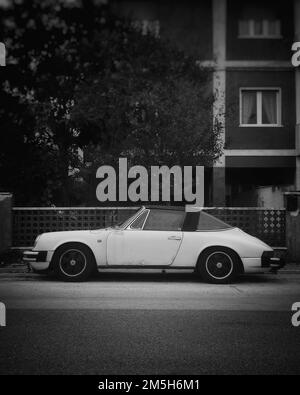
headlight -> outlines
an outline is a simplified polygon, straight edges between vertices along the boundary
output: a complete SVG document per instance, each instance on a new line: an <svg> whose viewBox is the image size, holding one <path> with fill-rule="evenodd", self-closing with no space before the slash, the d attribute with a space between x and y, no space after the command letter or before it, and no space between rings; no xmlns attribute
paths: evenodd
<svg viewBox="0 0 300 395"><path fill-rule="evenodd" d="M37 236L35 240L33 248L35 248L39 239L41 236L41 234Z"/></svg>

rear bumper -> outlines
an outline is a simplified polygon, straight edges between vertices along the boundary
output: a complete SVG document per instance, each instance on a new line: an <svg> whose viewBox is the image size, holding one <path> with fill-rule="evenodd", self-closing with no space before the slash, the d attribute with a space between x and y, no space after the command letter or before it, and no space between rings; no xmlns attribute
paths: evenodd
<svg viewBox="0 0 300 395"><path fill-rule="evenodd" d="M275 256L275 251L268 251L264 253L263 252L262 257L252 258L242 258L245 273L264 273L269 271L274 272L279 270L287 264L283 258L284 257L279 257Z"/></svg>
<svg viewBox="0 0 300 395"><path fill-rule="evenodd" d="M261 260L261 264L262 268L269 268L274 271L279 270L285 266L286 264L285 259L284 261L283 257L275 256L275 252L274 251L268 252L270 251L267 251L263 253Z"/></svg>
<svg viewBox="0 0 300 395"><path fill-rule="evenodd" d="M52 258L53 252L45 251L25 251L23 254L23 262L30 266L31 267L36 270L45 270L49 269L50 263Z"/></svg>

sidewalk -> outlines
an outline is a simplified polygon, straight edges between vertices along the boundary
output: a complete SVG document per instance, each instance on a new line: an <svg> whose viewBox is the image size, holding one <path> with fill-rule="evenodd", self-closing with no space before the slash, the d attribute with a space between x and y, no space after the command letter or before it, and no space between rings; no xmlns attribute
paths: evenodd
<svg viewBox="0 0 300 395"><path fill-rule="evenodd" d="M280 272L288 274L299 273L300 275L300 263L297 264L293 263L287 263L286 266L279 271Z"/></svg>
<svg viewBox="0 0 300 395"><path fill-rule="evenodd" d="M0 274L11 273L27 273L28 271L27 265L26 265L22 263L15 263L13 264L6 265L4 266L0 266ZM287 263L285 267L280 270L279 273L290 274L300 274L300 264L291 263Z"/></svg>

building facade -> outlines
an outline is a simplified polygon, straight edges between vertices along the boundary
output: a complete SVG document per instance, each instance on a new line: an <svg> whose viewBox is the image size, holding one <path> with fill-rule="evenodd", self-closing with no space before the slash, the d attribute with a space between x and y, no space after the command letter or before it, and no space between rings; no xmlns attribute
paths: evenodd
<svg viewBox="0 0 300 395"><path fill-rule="evenodd" d="M299 68L293 68L291 61L291 49L293 42L300 41L300 0L282 0L277 2L266 0L245 0L238 2L234 0L164 0L160 1L126 0L114 0L114 4L117 10L137 21L145 34L149 32L170 40L181 49L197 57L201 66L213 68L213 87L216 97L214 108L214 120L218 119L223 125L222 135L223 155L210 171L209 190L206 205L221 206L250 206L279 208L283 206L283 191L300 190L300 85Z"/></svg>

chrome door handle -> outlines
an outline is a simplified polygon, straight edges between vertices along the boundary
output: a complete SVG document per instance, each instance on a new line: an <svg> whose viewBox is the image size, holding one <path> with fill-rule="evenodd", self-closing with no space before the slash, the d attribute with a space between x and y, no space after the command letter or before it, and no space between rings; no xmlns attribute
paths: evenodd
<svg viewBox="0 0 300 395"><path fill-rule="evenodd" d="M168 240L181 240L181 237L175 236L172 236L168 237Z"/></svg>

